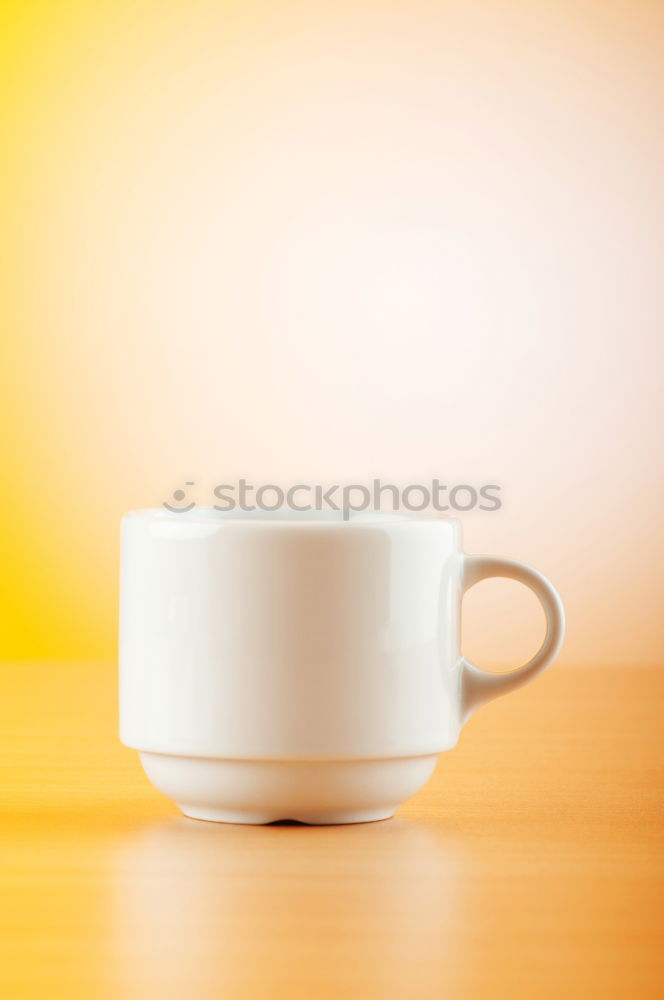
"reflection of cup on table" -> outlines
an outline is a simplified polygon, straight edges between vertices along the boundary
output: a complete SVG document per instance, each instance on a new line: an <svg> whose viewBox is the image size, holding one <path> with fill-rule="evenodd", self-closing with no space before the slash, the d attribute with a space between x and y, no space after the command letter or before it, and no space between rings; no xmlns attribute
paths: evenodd
<svg viewBox="0 0 664 1000"><path fill-rule="evenodd" d="M465 925L457 910L463 869L457 844L448 842L437 829L398 818L393 823L313 830L296 824L257 829L207 824L176 818L127 835L115 845L109 882L111 965L108 970L111 993L127 1000L147 998L290 997L332 998L347 995L369 998L414 997L425 999L444 996L448 976L464 971L449 968Z"/></svg>
<svg viewBox="0 0 664 1000"><path fill-rule="evenodd" d="M189 817L245 823L263 823L286 818L312 823L347 823L387 818L428 780L439 753L455 746L463 722L478 705L531 679L551 663L563 638L563 615L559 597L542 575L518 562L463 555L459 524L452 519L379 513L358 515L347 521L329 514L219 512L201 508L185 513L150 510L130 512L123 520L122 547L120 658L121 739L139 751L147 774ZM508 675L487 674L463 659L458 648L461 596L475 581L501 575L525 582L541 600L548 622L543 646L529 663Z"/></svg>

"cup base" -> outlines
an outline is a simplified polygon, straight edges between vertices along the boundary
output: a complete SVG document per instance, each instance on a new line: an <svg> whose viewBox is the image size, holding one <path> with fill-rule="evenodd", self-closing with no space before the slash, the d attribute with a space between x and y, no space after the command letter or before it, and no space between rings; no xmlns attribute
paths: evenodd
<svg viewBox="0 0 664 1000"><path fill-rule="evenodd" d="M247 811L232 811L220 809L201 809L181 803L176 803L186 818L202 821L247 825L264 825L281 821L266 813ZM355 812L335 812L307 813L287 821L294 821L309 825L333 825L366 823L380 821L391 818L394 814L394 809L389 810L362 810Z"/></svg>
<svg viewBox="0 0 664 1000"><path fill-rule="evenodd" d="M426 783L436 764L437 754L411 757L351 760L298 760L284 761L200 758L140 752L141 760L147 775L157 788L176 802L186 817L205 821L257 825L289 820L315 825L330 825L372 822L390 818L400 804L416 792Z"/></svg>

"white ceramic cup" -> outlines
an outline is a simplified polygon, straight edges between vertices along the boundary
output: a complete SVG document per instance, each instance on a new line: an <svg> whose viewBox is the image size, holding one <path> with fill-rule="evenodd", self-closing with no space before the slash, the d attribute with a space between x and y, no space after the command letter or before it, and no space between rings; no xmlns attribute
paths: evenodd
<svg viewBox="0 0 664 1000"><path fill-rule="evenodd" d="M562 602L552 585L534 569L510 560L463 554L459 522L447 518L381 513L357 515L346 521L332 514L219 512L199 507L186 513L139 509L124 516L122 526L120 646L120 734L123 744L138 749L147 775L190 818L260 824L286 818L311 823L345 823L384 819L428 781L440 753L455 746L463 723L478 706L529 681L551 664L564 637ZM517 579L536 593L546 613L547 629L542 647L528 663L507 675L486 673L464 659L459 650L461 599L468 587L489 576Z"/></svg>

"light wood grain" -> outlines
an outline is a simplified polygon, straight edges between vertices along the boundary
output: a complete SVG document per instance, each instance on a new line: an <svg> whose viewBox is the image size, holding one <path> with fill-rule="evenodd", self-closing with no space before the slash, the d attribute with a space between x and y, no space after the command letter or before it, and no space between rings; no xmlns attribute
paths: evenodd
<svg viewBox="0 0 664 1000"><path fill-rule="evenodd" d="M7 664L2 667L3 776L2 837L3 890L1 996L17 1000L28 997L144 1000L160 998L360 998L364 1000L527 997L654 997L662 994L662 947L664 940L662 822L662 721L664 670L554 670L529 688L484 708L469 724L457 749L443 757L430 784L389 822L340 828L216 826L184 819L146 782L135 754L117 744L114 669L106 664Z"/></svg>

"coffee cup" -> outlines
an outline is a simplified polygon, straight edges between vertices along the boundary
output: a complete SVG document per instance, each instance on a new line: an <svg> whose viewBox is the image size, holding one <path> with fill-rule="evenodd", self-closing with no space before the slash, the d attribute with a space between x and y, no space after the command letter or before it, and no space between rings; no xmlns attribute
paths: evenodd
<svg viewBox="0 0 664 1000"><path fill-rule="evenodd" d="M467 555L462 551L460 523L450 518L380 513L357 514L346 520L333 512L247 512L197 508L191 511L139 510L126 514L122 524L120 641L120 734L123 744L138 750L148 778L191 818L223 822L264 823L287 819L316 824L365 822L387 818L428 781L440 754L455 747L463 724L479 706L532 680L553 662L564 636L564 613L558 593L544 576L523 563L501 558ZM462 595L476 582L491 577L506 577L523 583L539 597L547 620L543 645L528 663L506 674L491 674L470 663L459 651Z"/></svg>

